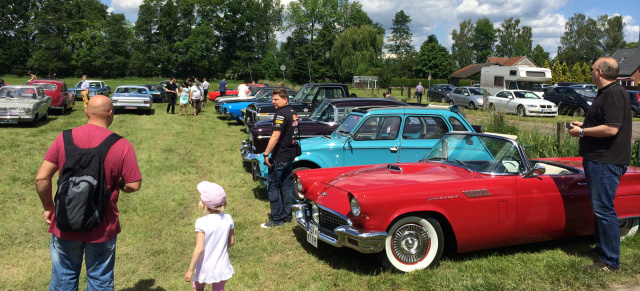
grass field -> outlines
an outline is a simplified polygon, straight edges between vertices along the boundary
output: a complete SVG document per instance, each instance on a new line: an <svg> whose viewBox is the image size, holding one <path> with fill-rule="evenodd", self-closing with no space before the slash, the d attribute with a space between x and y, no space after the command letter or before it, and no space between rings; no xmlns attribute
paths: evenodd
<svg viewBox="0 0 640 291"><path fill-rule="evenodd" d="M143 176L142 188L138 193L121 194L118 204L123 232L118 237L115 273L116 290L192 290L182 278L188 266L195 242L194 223L201 214L197 207L199 196L195 186L202 180L217 182L226 189L228 197L228 211L234 218L236 229L236 245L230 249L231 262L237 272L227 284L229 290L599 290L618 285L638 286L640 267L640 236L624 241L622 247L622 270L614 274L587 272L583 267L592 263L590 258L579 256L578 252L591 248L590 239L585 237L502 248L462 254L446 253L438 267L406 274L391 273L380 268L375 256L362 254L350 249L325 247L316 249L306 242L306 235L303 229L292 224L276 229L264 230L258 226L267 220L269 208L266 192L242 166L239 150L240 142L247 137L242 126L220 119L211 106L206 106L200 116L179 117L165 114L166 104L154 104L155 113L149 116L125 113L116 115L112 130L127 138L134 145ZM48 147L62 130L86 123L81 103L77 101L74 110L64 116L52 115L49 121L39 123L37 127L7 126L0 127L0 204L5 212L0 217L0 261L5 267L0 270L0 290L46 290L50 275L49 236L34 184L34 177ZM109 85L155 83L161 79L106 80ZM81 291L86 282L82 278ZM8 83L16 84L6 77ZM69 80L73 85L78 80Z"/></svg>

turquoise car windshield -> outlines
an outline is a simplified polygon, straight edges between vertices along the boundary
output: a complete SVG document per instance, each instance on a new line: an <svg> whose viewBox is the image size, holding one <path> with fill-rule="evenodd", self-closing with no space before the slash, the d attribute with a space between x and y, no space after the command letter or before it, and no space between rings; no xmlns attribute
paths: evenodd
<svg viewBox="0 0 640 291"><path fill-rule="evenodd" d="M423 161L441 161L448 162L459 165L469 170L487 173L510 173L514 174L522 172L524 168L524 164L517 147L517 144L505 139L491 136L482 136L466 134L448 134L441 139L423 159Z"/></svg>
<svg viewBox="0 0 640 291"><path fill-rule="evenodd" d="M347 116L341 125L337 128L335 132L340 135L345 136L349 134L359 122L359 121L362 117L363 116L359 115L352 114Z"/></svg>

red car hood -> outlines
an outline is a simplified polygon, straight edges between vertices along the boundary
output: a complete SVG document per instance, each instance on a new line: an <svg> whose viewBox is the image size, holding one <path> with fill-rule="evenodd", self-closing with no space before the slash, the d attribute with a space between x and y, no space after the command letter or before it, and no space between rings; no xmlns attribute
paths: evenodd
<svg viewBox="0 0 640 291"><path fill-rule="evenodd" d="M427 162L421 163L413 163L391 164L402 169L398 170L388 169L387 165L382 165L331 177L327 179L324 183L346 191L354 191L366 188L375 187L397 187L407 184L414 185L418 183L439 182L460 179L467 179L479 175L459 167L441 163Z"/></svg>

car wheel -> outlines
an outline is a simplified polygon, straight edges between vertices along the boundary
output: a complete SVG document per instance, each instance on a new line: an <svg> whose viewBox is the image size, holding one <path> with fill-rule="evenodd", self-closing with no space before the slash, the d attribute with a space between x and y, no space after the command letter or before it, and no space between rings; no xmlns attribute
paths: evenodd
<svg viewBox="0 0 640 291"><path fill-rule="evenodd" d="M627 239L635 235L636 234L639 227L640 222L640 218L635 217L637 218L633 218L621 219L619 221L620 235L620 239L622 240Z"/></svg>
<svg viewBox="0 0 640 291"><path fill-rule="evenodd" d="M44 117L43 118L44 121L48 121L49 119L49 110L48 108L47 112L46 112Z"/></svg>
<svg viewBox="0 0 640 291"><path fill-rule="evenodd" d="M66 111L66 106L67 105L63 106L61 110L61 114L64 115Z"/></svg>
<svg viewBox="0 0 640 291"><path fill-rule="evenodd" d="M574 111L574 115L577 116L584 116L585 112L585 110L583 108L579 107Z"/></svg>
<svg viewBox="0 0 640 291"><path fill-rule="evenodd" d="M517 115L521 117L525 117L526 116L526 112L524 108L525 107L521 105L517 107Z"/></svg>
<svg viewBox="0 0 640 291"><path fill-rule="evenodd" d="M259 169L259 165L255 162L252 162L251 165L251 170L253 181L259 181L259 178L261 174Z"/></svg>
<svg viewBox="0 0 640 291"><path fill-rule="evenodd" d="M451 105L455 105L455 103L452 98L451 100L450 98L449 103Z"/></svg>
<svg viewBox="0 0 640 291"><path fill-rule="evenodd" d="M489 111L491 112L495 112L495 108L494 104L489 104Z"/></svg>
<svg viewBox="0 0 640 291"><path fill-rule="evenodd" d="M29 124L31 127L35 127L36 126L39 119L39 115L37 113L36 116L34 118Z"/></svg>
<svg viewBox="0 0 640 291"><path fill-rule="evenodd" d="M632 109L631 112L631 116L632 118L637 117L637 112L636 114L635 110Z"/></svg>
<svg viewBox="0 0 640 291"><path fill-rule="evenodd" d="M428 216L423 217L415 216L410 216L402 219L394 223L388 232L388 236L385 242L385 248L383 251L383 267L403 272L408 272L423 269L437 264L442 254L444 246L443 240L444 240L442 228L437 220Z"/></svg>
<svg viewBox="0 0 640 291"><path fill-rule="evenodd" d="M468 105L468 109L470 110L474 110L476 109L475 105L473 101L470 101Z"/></svg>
<svg viewBox="0 0 640 291"><path fill-rule="evenodd" d="M291 181L292 193L293 199L297 200L301 200L305 198L304 195L299 193L296 186L296 180L292 178ZM294 169L293 168L292 174L298 171L310 169L311 168L305 167L298 167Z"/></svg>

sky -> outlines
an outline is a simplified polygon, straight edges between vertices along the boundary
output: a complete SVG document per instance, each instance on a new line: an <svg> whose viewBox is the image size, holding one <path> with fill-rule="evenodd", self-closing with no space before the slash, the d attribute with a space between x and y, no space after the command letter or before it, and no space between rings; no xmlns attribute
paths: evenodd
<svg viewBox="0 0 640 291"><path fill-rule="evenodd" d="M504 20L512 17L521 19L520 27L531 26L533 34L533 47L539 44L554 57L557 53L557 48L564 33L564 24L577 13L582 13L595 19L599 16L606 14L610 16L622 15L625 23L625 41L630 42L638 42L640 31L640 7L637 0L615 0L611 1L601 0L355 0L362 4L364 10L374 22L380 22L388 33L396 12L403 10L411 19L410 28L413 35L413 44L417 50L430 34L435 34L439 42L450 50L452 42L451 33L454 29L459 31L459 22L470 19L475 23L478 18L486 17L490 19L497 28ZM110 12L122 13L133 23L137 18L138 8L143 0L99 0L108 6ZM287 33L277 33L278 41L285 41ZM281 0L284 6L293 0Z"/></svg>

